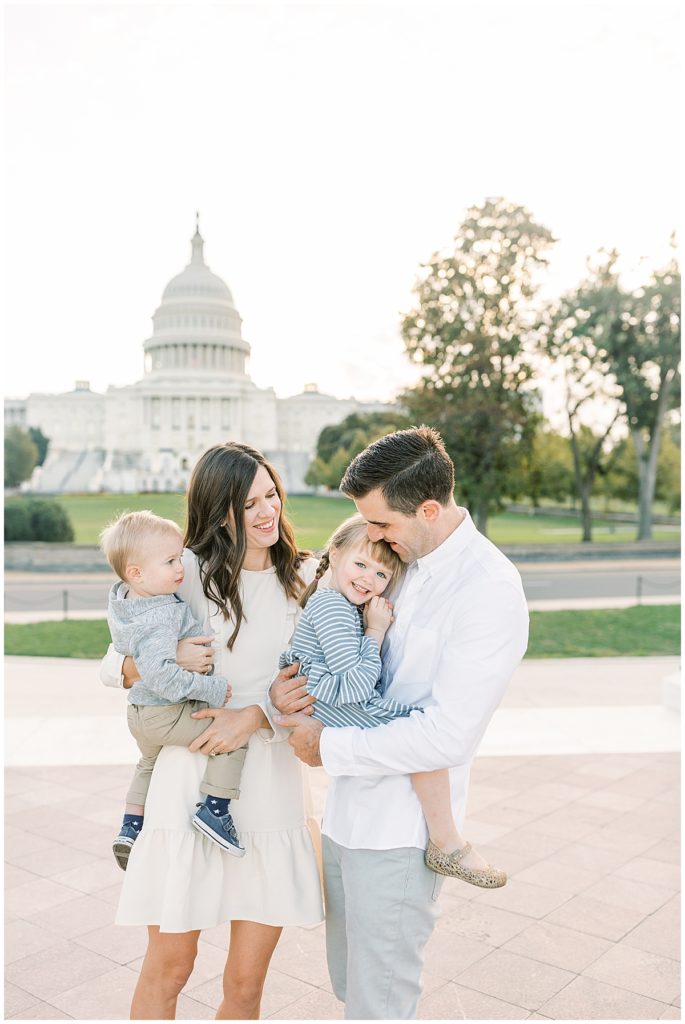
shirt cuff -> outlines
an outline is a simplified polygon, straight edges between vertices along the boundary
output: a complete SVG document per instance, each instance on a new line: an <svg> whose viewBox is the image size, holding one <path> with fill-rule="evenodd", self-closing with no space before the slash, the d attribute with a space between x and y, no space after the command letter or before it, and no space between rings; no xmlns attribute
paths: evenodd
<svg viewBox="0 0 685 1024"><path fill-rule="evenodd" d="M262 727L256 731L256 735L265 743L283 742L288 740L290 736L290 730L279 725L273 720L275 716L280 714L271 701L268 692L263 702L258 702L258 705L264 713L269 721L270 729Z"/></svg>
<svg viewBox="0 0 685 1024"><path fill-rule="evenodd" d="M117 688L124 688L123 666L125 655L118 653L112 648L105 656L102 660L100 668L100 680L105 686Z"/></svg>
<svg viewBox="0 0 685 1024"><path fill-rule="evenodd" d="M328 775L333 776L351 775L356 773L350 770L354 762L354 744L355 736L360 730L356 727L323 728L320 738L320 754L323 766Z"/></svg>

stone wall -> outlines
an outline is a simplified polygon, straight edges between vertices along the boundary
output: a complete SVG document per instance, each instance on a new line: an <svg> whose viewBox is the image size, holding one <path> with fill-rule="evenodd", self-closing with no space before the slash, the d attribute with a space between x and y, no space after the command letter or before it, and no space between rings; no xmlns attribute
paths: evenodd
<svg viewBox="0 0 685 1024"><path fill-rule="evenodd" d="M514 545L501 547L505 554L515 563L524 562L563 561L593 559L611 559L680 558L679 542L674 541L658 541L602 544L598 543L578 544ZM52 543L27 543L15 542L5 544L5 571L45 572L111 572L102 552L96 546Z"/></svg>
<svg viewBox="0 0 685 1024"><path fill-rule="evenodd" d="M60 543L28 542L5 543L5 571L61 572L112 572L103 554L97 546Z"/></svg>

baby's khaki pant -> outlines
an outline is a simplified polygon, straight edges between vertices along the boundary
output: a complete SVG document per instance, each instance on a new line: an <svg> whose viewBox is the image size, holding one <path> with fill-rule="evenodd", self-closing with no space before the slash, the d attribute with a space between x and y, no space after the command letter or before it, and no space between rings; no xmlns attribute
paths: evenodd
<svg viewBox="0 0 685 1024"><path fill-rule="evenodd" d="M208 719L194 719L190 716L195 712L210 707L205 701L189 700L184 702L171 705L154 705L142 706L129 704L127 714L128 726L139 747L142 756L136 767L133 780L126 799L128 804L145 804L153 768L162 747L167 745L188 746L212 724ZM239 783L247 749L245 746L226 754L209 756L200 789L202 793L230 799L239 798Z"/></svg>

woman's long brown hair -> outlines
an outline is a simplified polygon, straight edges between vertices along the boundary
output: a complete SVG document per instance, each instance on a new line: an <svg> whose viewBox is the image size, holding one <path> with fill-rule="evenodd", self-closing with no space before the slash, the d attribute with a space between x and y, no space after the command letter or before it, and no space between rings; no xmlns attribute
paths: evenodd
<svg viewBox="0 0 685 1024"><path fill-rule="evenodd" d="M277 576L287 596L298 600L306 586L298 573L298 568L309 552L298 552L293 531L284 513L285 494L278 474L259 451L246 444L227 442L212 446L201 456L193 469L187 495L187 523L183 544L196 554L200 564L200 576L205 597L223 613L225 619L234 621L234 628L226 646L232 651L242 623L245 619L241 595L240 576L247 548L244 522L246 501L259 466L263 466L270 475L282 504L278 540L269 550ZM233 512L234 531L227 526Z"/></svg>

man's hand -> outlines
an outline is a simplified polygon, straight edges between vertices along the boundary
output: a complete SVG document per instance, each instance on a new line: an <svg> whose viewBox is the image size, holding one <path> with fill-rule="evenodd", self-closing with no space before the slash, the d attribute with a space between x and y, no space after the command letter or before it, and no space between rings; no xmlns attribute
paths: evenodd
<svg viewBox="0 0 685 1024"><path fill-rule="evenodd" d="M298 676L299 662L293 664L281 670L270 686L270 698L272 703L281 714L292 715L300 712L311 715L315 698L306 691L307 677Z"/></svg>
<svg viewBox="0 0 685 1024"><path fill-rule="evenodd" d="M278 715L273 718L281 726L292 729L289 743L293 748L297 757L305 763L314 767L323 765L320 755L320 737L324 727L322 723L317 720L300 713L291 715Z"/></svg>

